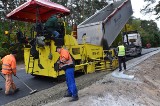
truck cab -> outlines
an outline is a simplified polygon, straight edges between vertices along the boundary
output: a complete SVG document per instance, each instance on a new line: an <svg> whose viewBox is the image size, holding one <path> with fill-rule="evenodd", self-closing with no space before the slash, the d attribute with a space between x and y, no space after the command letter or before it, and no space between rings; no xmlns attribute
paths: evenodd
<svg viewBox="0 0 160 106"><path fill-rule="evenodd" d="M137 32L139 31L127 31L129 32L124 32L123 35L123 41L125 45L126 49L126 55L129 56L136 56L141 54L142 50L142 46L141 37L139 33Z"/></svg>

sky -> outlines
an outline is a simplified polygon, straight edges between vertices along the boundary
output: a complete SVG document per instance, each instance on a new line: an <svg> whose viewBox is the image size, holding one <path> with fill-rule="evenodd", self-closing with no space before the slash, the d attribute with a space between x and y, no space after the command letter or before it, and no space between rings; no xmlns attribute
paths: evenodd
<svg viewBox="0 0 160 106"><path fill-rule="evenodd" d="M152 14L149 14L145 15L141 13L140 12L141 9L145 6L146 6L146 2L145 4L144 0L131 0L132 6L133 12L134 10L133 16L137 18L139 18L145 20L155 20L156 24L157 22L157 26L158 26L160 30L160 19L158 20L156 20L155 19L156 16ZM158 0L155 1L157 2L153 4L153 7L156 3L157 4L158 1L160 1Z"/></svg>

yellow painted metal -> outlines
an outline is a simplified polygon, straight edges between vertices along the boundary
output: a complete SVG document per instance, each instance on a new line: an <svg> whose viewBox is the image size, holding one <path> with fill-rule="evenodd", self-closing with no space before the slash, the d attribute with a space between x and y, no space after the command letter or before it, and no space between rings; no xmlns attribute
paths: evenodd
<svg viewBox="0 0 160 106"><path fill-rule="evenodd" d="M7 35L9 34L9 31L4 31L4 34Z"/></svg>
<svg viewBox="0 0 160 106"><path fill-rule="evenodd" d="M70 53L75 60L77 62L75 67L75 71L81 71L87 73L92 73L97 70L106 70L104 69L110 70L113 68L117 68L118 64L117 60L115 59L114 59L111 64L110 61L102 59L104 58L103 50L101 46L92 45L90 44L78 45L71 43L73 44L63 46L70 51ZM30 57L30 48L25 48L24 51L24 55L26 72L34 75L45 76L56 78L57 78L57 76L65 74L63 70L58 72L54 70L54 64L57 60L59 57L59 55L56 51L56 46L54 45L54 41L51 41L51 47L49 45L47 46L37 48L37 49L39 53L39 59L33 59L33 57ZM51 61L48 57L50 53L50 47L53 58L52 56L52 60ZM37 65L40 64L45 68L43 69L42 69ZM33 66L34 63L34 68ZM69 38L68 36L67 38Z"/></svg>
<svg viewBox="0 0 160 106"><path fill-rule="evenodd" d="M112 63L113 70L114 68L115 70L118 66L118 59L114 59Z"/></svg>
<svg viewBox="0 0 160 106"><path fill-rule="evenodd" d="M83 44L78 44L78 43L75 38L75 37L66 34L64 37L64 43L63 47L69 50L70 53L75 61L75 71L79 71L87 73L92 73L96 71L97 70L110 70L114 69L118 67L118 61L114 53L114 50L110 50L104 51L102 47L100 46L85 43ZM59 57L59 55L56 51L56 47L54 39L49 41L44 41L46 42L50 42L50 45L45 45L44 47L40 47L36 46L36 49L39 53L39 57L38 59L34 59L30 54L30 48L24 47L24 57L26 73L29 73L33 75L44 76L46 76L56 78L60 75L64 75L64 71L62 70L58 71L55 71L54 66L54 62L55 64ZM105 60L104 57L105 57L109 54L106 53L110 53L112 58L112 60ZM44 68L45 69L41 69L39 66L40 63ZM49 58L49 55L52 54L52 59ZM65 23L64 24L65 26Z"/></svg>
<svg viewBox="0 0 160 106"><path fill-rule="evenodd" d="M84 47L86 50L86 54L85 54L88 59L92 59L93 58L98 59L102 57L103 57L103 48L100 46L89 44L85 44Z"/></svg>
<svg viewBox="0 0 160 106"><path fill-rule="evenodd" d="M65 46L69 46L78 45L78 43L76 39L74 39L76 38L70 35L66 35L64 38Z"/></svg>
<svg viewBox="0 0 160 106"><path fill-rule="evenodd" d="M95 63L94 62L90 62L87 66L87 71L84 73L91 73L95 72Z"/></svg>
<svg viewBox="0 0 160 106"><path fill-rule="evenodd" d="M38 50L39 54L39 59L32 59L34 58L29 56L31 56L30 53L30 48L24 48L24 56L25 66L26 72L34 75L47 76L57 78L58 74L61 75L65 74L64 73L64 71L60 71L59 73L54 70L54 64L57 60L59 57L59 55L56 51L55 53L56 49L56 46L54 45L54 41L51 41L51 47L49 45L47 46L36 48ZM51 48L51 52L53 57L52 56L52 60L51 61L48 57L50 53L50 48ZM43 69L42 69L37 65L40 64L45 68ZM30 57L30 61L29 59Z"/></svg>

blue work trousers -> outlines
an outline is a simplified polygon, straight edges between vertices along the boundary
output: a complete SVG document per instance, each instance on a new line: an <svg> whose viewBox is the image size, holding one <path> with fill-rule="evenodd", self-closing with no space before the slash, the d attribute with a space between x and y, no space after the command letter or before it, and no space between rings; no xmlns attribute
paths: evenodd
<svg viewBox="0 0 160 106"><path fill-rule="evenodd" d="M58 38L60 36L59 32L55 31L52 31L52 34L56 37L54 38Z"/></svg>
<svg viewBox="0 0 160 106"><path fill-rule="evenodd" d="M78 96L77 93L77 88L75 83L74 72L74 68L67 68L65 71L66 78L66 82L68 89L68 93L70 96L71 94L73 98L74 97Z"/></svg>

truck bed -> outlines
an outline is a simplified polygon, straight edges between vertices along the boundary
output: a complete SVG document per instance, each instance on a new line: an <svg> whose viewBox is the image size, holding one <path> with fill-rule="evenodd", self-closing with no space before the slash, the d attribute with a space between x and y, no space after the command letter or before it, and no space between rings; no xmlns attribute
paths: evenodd
<svg viewBox="0 0 160 106"><path fill-rule="evenodd" d="M101 45L105 48L103 49L108 49L111 45L122 29L129 19L133 12L132 10L131 1L129 0L120 0L122 1L115 2L106 6L98 12L90 17L80 24L79 24L77 28L78 42L79 44L83 44L84 43L84 39L83 38L85 34L85 43L88 43L97 45Z"/></svg>

